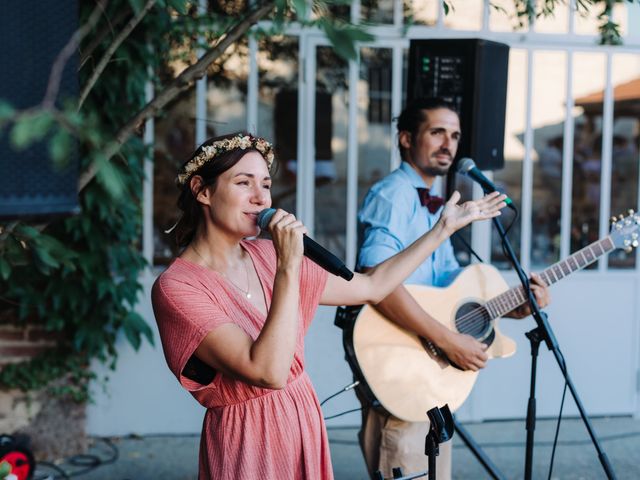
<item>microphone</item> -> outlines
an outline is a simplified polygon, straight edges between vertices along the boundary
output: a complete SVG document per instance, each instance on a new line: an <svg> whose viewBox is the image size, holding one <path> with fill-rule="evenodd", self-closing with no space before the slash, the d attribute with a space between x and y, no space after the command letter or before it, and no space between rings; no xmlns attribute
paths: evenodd
<svg viewBox="0 0 640 480"><path fill-rule="evenodd" d="M354 274L347 268L341 260L309 237L305 235L303 237L304 255L324 269L333 274L341 277L348 281L352 279ZM270 222L272 217L276 210L272 208L268 208L263 210L258 214L257 223L261 229L266 230Z"/></svg>
<svg viewBox="0 0 640 480"><path fill-rule="evenodd" d="M496 187L477 167L475 163L471 158L465 157L458 162L456 168L457 172L470 178L481 186L485 194L497 191L499 191ZM508 196L505 200L506 205L511 205L513 202Z"/></svg>

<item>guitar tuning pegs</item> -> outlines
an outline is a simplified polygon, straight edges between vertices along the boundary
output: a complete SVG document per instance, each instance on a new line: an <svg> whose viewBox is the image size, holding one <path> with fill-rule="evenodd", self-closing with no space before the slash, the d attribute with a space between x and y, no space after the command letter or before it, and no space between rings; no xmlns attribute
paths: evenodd
<svg viewBox="0 0 640 480"><path fill-rule="evenodd" d="M633 240L631 244L634 247L638 247L639 243L637 239L635 240Z"/></svg>
<svg viewBox="0 0 640 480"><path fill-rule="evenodd" d="M627 253L631 253L633 251L633 247L629 246L624 249L624 251Z"/></svg>
<svg viewBox="0 0 640 480"><path fill-rule="evenodd" d="M628 215L631 216L633 216L635 212L634 211L633 209L629 209L628 211Z"/></svg>
<svg viewBox="0 0 640 480"><path fill-rule="evenodd" d="M613 223L616 223L617 221L617 220L616 216L612 216L610 220L612 224Z"/></svg>

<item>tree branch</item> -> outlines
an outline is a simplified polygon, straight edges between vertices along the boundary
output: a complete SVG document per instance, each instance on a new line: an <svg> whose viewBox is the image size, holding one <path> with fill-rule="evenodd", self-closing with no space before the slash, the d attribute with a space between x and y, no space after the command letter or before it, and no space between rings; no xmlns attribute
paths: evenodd
<svg viewBox="0 0 640 480"><path fill-rule="evenodd" d="M80 110L89 93L106 67L111 58L117 49L149 11L158 0L148 0L143 9L131 20L114 40L107 50L97 66L94 70L91 76L80 95L77 109Z"/></svg>
<svg viewBox="0 0 640 480"><path fill-rule="evenodd" d="M154 116L165 106L174 99L183 91L189 88L194 81L204 76L209 65L218 59L230 45L234 43L248 31L252 26L269 13L273 8L276 2L269 2L248 14L242 21L232 27L226 35L211 49L206 52L197 62L186 69L150 102L146 105L117 132L115 141L106 146L105 155L107 160L111 159L124 143L134 134L138 127L147 119ZM94 164L80 176L78 188L81 192L95 176L98 168Z"/></svg>
<svg viewBox="0 0 640 480"><path fill-rule="evenodd" d="M94 27L105 8L109 0L99 0L95 8L86 23L74 33L70 40L60 52L53 63L45 95L41 106L46 110L54 108L55 103L59 90L62 75L65 66L68 60L78 48L81 41L90 31Z"/></svg>
<svg viewBox="0 0 640 480"><path fill-rule="evenodd" d="M113 30L116 27L129 16L132 12L130 8L125 8L116 14L113 19L107 19L105 25L95 34L90 42L81 53L79 71L92 55L95 50L102 42L109 33L114 33Z"/></svg>

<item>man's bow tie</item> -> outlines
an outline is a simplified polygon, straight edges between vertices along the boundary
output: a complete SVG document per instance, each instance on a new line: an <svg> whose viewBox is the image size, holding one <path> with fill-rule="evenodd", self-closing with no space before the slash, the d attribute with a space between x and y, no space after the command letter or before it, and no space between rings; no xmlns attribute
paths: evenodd
<svg viewBox="0 0 640 480"><path fill-rule="evenodd" d="M445 202L444 198L437 196L433 196L429 194L429 189L425 188L417 188L417 190L421 205L427 207L430 213L434 214Z"/></svg>

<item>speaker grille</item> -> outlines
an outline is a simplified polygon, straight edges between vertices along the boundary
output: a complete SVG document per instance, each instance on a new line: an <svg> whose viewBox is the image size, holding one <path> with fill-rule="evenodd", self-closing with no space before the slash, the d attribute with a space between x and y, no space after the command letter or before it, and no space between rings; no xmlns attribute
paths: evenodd
<svg viewBox="0 0 640 480"><path fill-rule="evenodd" d="M77 27L78 19L77 1L67 0L61 2L52 0L38 1L0 1L0 98L21 109L38 105L44 98L52 65L56 57L69 40ZM73 149L71 157L63 169L56 168L50 159L46 139L22 151L14 151L11 147L6 128L0 135L0 218L70 213L78 210L77 195L78 162L77 149ZM59 99L78 94L77 59L75 54L66 65L60 87Z"/></svg>

